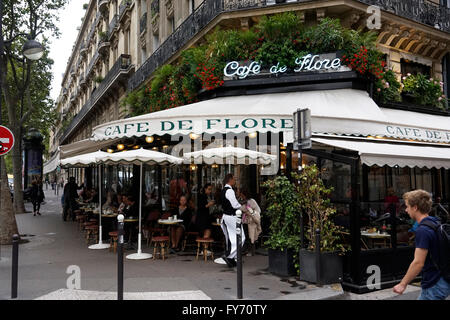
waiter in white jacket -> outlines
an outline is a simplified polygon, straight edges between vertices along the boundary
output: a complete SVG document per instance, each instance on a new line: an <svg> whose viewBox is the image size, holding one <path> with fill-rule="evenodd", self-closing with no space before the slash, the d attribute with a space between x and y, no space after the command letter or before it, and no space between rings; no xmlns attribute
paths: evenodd
<svg viewBox="0 0 450 320"><path fill-rule="evenodd" d="M223 212L222 224L221 226L225 236L226 246L226 251L223 257L215 260L216 263L223 264L223 260L230 268L236 267L237 246L236 239L236 221L237 223L236 210L243 208L236 198L233 188L235 181L233 174L226 174L224 181L224 187L221 193L222 206ZM242 232L242 245L245 241L245 234Z"/></svg>

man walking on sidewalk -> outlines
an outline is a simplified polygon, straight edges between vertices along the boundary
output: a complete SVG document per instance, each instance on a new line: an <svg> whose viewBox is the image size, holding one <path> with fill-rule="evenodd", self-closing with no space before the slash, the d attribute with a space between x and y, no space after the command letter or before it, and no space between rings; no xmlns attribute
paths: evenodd
<svg viewBox="0 0 450 320"><path fill-rule="evenodd" d="M450 284L443 276L441 272L438 268L440 259L444 259L440 245L438 234L430 225L434 227L439 225L439 219L429 216L429 212L431 211L432 203L431 195L427 192L423 190L417 190L405 193L403 197L406 205L406 211L411 218L419 223L416 233L415 244L416 246L414 258L406 274L400 283L393 288L394 293L402 294L406 289L407 285L417 277L422 270L422 280L421 284L422 290L419 300L445 300L450 294Z"/></svg>
<svg viewBox="0 0 450 320"><path fill-rule="evenodd" d="M225 236L226 246L226 250L223 257L215 260L216 263L223 264L223 260L230 268L237 266L236 259L237 251L242 248L237 248L236 237L236 221L237 223L236 211L242 207L236 198L233 188L235 184L235 180L232 174L226 174L224 181L224 187L221 193L221 197L223 213L222 224L221 226ZM242 232L242 243L245 243L245 234Z"/></svg>

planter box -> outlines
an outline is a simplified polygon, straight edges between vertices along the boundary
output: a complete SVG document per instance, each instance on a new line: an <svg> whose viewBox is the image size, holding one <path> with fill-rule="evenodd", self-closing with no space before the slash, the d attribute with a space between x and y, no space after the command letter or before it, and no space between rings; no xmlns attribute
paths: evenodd
<svg viewBox="0 0 450 320"><path fill-rule="evenodd" d="M329 284L342 282L343 276L343 257L338 255L337 253L323 252L325 253L321 253L321 265L320 276L321 284ZM302 249L299 251L300 273L300 280L309 282L313 283L317 283L316 264L316 252Z"/></svg>
<svg viewBox="0 0 450 320"><path fill-rule="evenodd" d="M280 250L268 249L269 263L269 272L273 273L280 276L292 276L296 274L295 266L294 261L293 254L294 256L294 251L285 249L286 250Z"/></svg>

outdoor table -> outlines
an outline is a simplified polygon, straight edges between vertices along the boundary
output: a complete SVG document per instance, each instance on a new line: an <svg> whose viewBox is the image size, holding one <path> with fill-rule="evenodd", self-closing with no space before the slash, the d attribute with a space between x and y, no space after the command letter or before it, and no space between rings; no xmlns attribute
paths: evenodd
<svg viewBox="0 0 450 320"><path fill-rule="evenodd" d="M372 249L374 246L374 240L380 239L383 240L384 246L387 247L388 247L388 245L387 241L390 240L391 236L390 234L376 233L370 233L365 231L361 231L361 236L364 237L368 238L372 243ZM370 247L366 245L367 249L368 248Z"/></svg>
<svg viewBox="0 0 450 320"><path fill-rule="evenodd" d="M175 226L183 222L183 220L181 219L174 220L164 219L160 219L159 218L158 223L164 225L168 225L169 227L169 249L171 245L171 236L174 225Z"/></svg>

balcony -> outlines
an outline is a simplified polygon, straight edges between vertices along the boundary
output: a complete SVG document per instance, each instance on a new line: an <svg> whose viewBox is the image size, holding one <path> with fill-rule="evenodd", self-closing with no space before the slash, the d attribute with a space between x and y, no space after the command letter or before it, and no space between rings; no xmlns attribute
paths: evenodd
<svg viewBox="0 0 450 320"><path fill-rule="evenodd" d="M383 10L398 16L431 26L442 31L450 32L450 8L446 8L445 6L437 4L428 0L357 0L368 5L374 5L378 6Z"/></svg>
<svg viewBox="0 0 450 320"><path fill-rule="evenodd" d="M80 46L80 55L81 57L85 57L87 53L88 49L86 45L86 42L83 42Z"/></svg>
<svg viewBox="0 0 450 320"><path fill-rule="evenodd" d="M84 74L81 74L79 82L79 85L81 89L85 89L87 86L87 84L86 79Z"/></svg>
<svg viewBox="0 0 450 320"><path fill-rule="evenodd" d="M110 43L108 40L108 34L105 32L100 32L99 35L98 52L101 54L107 53L109 49L110 45Z"/></svg>
<svg viewBox="0 0 450 320"><path fill-rule="evenodd" d="M280 6L290 6L299 5L299 3L310 3L315 1L300 0L298 1L285 1L278 3L274 0L208 0L203 2L196 9L161 45L144 63L129 80L128 89L133 90L140 86L156 69L162 65L177 52L182 48L196 35L217 17L223 13ZM421 23L429 25L443 31L450 33L450 9L441 5L433 4L425 0L354 0L367 5L378 5L381 9L402 17ZM160 5L158 0L154 0L151 5L152 24L158 21Z"/></svg>
<svg viewBox="0 0 450 320"><path fill-rule="evenodd" d="M120 87L125 87L128 79L134 71L134 65L131 64L131 55L121 55L99 86L93 91L91 96L83 107L66 129L60 140L61 146L69 136L75 132L75 131L85 118L95 107L95 106L108 100L110 94L117 91Z"/></svg>
<svg viewBox="0 0 450 320"><path fill-rule="evenodd" d="M99 54L97 51L96 54L92 57L91 61L88 66L86 73L86 77L90 77L94 69L94 67L97 62L99 58Z"/></svg>
<svg viewBox="0 0 450 320"><path fill-rule="evenodd" d="M111 39L116 31L118 30L118 14L114 15L108 27L108 40L112 40Z"/></svg>
<svg viewBox="0 0 450 320"><path fill-rule="evenodd" d="M140 19L140 33L141 35L145 33L147 29L147 12L145 12Z"/></svg>
<svg viewBox="0 0 450 320"><path fill-rule="evenodd" d="M98 12L99 10L102 14L106 14L107 13L110 0L98 0L97 2L98 8Z"/></svg>
<svg viewBox="0 0 450 320"><path fill-rule="evenodd" d="M122 0L122 1L119 8L119 22L123 21L122 20L126 15L126 14L130 9L132 1L130 0Z"/></svg>

